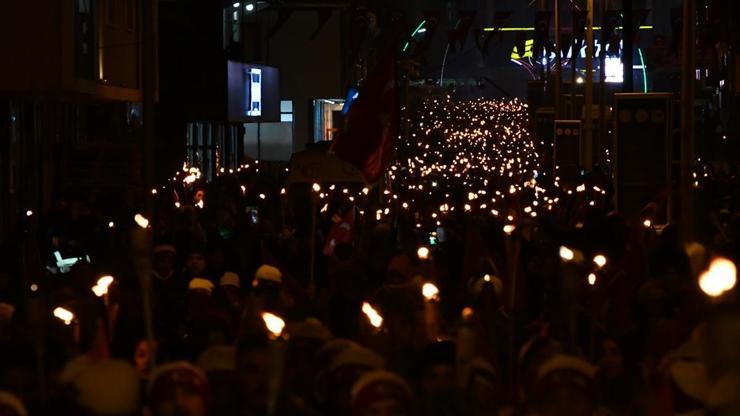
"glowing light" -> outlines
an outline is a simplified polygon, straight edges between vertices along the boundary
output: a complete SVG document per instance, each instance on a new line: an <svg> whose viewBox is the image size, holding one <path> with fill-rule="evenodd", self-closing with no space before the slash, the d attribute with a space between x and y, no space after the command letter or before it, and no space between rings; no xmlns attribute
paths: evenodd
<svg viewBox="0 0 740 416"><path fill-rule="evenodd" d="M142 215L137 213L134 217L134 220L139 227L144 228L144 229L149 227L149 220L145 217Z"/></svg>
<svg viewBox="0 0 740 416"><path fill-rule="evenodd" d="M261 316L266 328L270 332L271 336L278 339L281 335L285 326L284 320L277 315L267 312L262 312Z"/></svg>
<svg viewBox="0 0 740 416"><path fill-rule="evenodd" d="M652 221L649 219L645 219L643 222L643 226L646 228L650 228L652 225Z"/></svg>
<svg viewBox="0 0 740 416"><path fill-rule="evenodd" d="M154 189L151 189L151 194L153 195L157 195L158 192L156 188L152 188Z"/></svg>
<svg viewBox="0 0 740 416"><path fill-rule="evenodd" d="M718 297L731 290L736 286L736 266L730 259L718 257L712 260L708 269L701 274L699 278L699 285L702 291L707 295L711 297Z"/></svg>
<svg viewBox="0 0 740 416"><path fill-rule="evenodd" d="M26 212L26 216L29 217L31 217L33 215L33 211L31 210L27 210Z"/></svg>
<svg viewBox="0 0 740 416"><path fill-rule="evenodd" d="M70 325L76 316L70 311L62 307L58 307L53 310L53 315L57 318L61 320L66 324L64 325Z"/></svg>
<svg viewBox="0 0 740 416"><path fill-rule="evenodd" d="M491 280L491 276L489 274L485 274L483 278L484 281L486 282L490 282Z"/></svg>
<svg viewBox="0 0 740 416"><path fill-rule="evenodd" d="M419 259L423 260L427 260L429 258L430 250L426 247L422 246L417 249L417 255Z"/></svg>
<svg viewBox="0 0 740 416"><path fill-rule="evenodd" d="M93 286L92 289L96 296L101 297L108 293L109 286L114 282L114 276L106 275L100 277L97 281L96 285Z"/></svg>
<svg viewBox="0 0 740 416"><path fill-rule="evenodd" d="M435 301L439 300L439 289L433 283L427 282L422 287L422 294L426 301Z"/></svg>
<svg viewBox="0 0 740 416"><path fill-rule="evenodd" d="M204 200L201 199L201 200L196 203L195 206L201 209L205 208L204 207Z"/></svg>
<svg viewBox="0 0 740 416"><path fill-rule="evenodd" d="M34 283L30 285L30 289L32 292L36 292L38 289L38 285Z"/></svg>
<svg viewBox="0 0 740 416"><path fill-rule="evenodd" d="M559 250L559 254L561 258L562 259L566 261L570 261L574 259L575 255L574 251L569 248L565 246L561 246Z"/></svg>
<svg viewBox="0 0 740 416"><path fill-rule="evenodd" d="M466 320L467 320L471 319L474 315L474 310L470 307L464 307L461 313L462 318Z"/></svg>
<svg viewBox="0 0 740 416"><path fill-rule="evenodd" d="M367 302L363 302L362 308L362 312L366 315L371 325L376 328L380 328L383 323L383 319L381 315L377 311L374 307Z"/></svg>
<svg viewBox="0 0 740 416"><path fill-rule="evenodd" d="M178 202L175 202L174 204L175 208L180 208L181 206L182 205Z"/></svg>
<svg viewBox="0 0 740 416"><path fill-rule="evenodd" d="M264 200L266 199L266 195L264 193L260 193L259 196L260 199Z"/></svg>
<svg viewBox="0 0 740 416"><path fill-rule="evenodd" d="M607 262L607 260L605 256L601 254L597 254L593 259L593 261L597 266L597 267L601 268L605 266Z"/></svg>
<svg viewBox="0 0 740 416"><path fill-rule="evenodd" d="M506 235L511 235L514 231L516 228L514 225L510 224L505 224L503 228L504 233L508 234Z"/></svg>
<svg viewBox="0 0 740 416"><path fill-rule="evenodd" d="M589 285L594 286L596 282L596 278L597 278L595 273L590 273L588 276L588 281Z"/></svg>
<svg viewBox="0 0 740 416"><path fill-rule="evenodd" d="M576 80L577 85L578 84L582 84L584 83L584 79L582 77L578 77Z"/></svg>
<svg viewBox="0 0 740 416"><path fill-rule="evenodd" d="M313 183L312 188L313 191L315 192L319 192L321 190L321 186L317 183Z"/></svg>

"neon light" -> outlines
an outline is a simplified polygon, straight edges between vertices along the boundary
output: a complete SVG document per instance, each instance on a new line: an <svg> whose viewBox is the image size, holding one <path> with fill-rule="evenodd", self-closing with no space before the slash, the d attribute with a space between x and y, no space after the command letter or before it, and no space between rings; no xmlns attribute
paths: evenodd
<svg viewBox="0 0 740 416"><path fill-rule="evenodd" d="M505 32L531 31L533 31L536 29L533 27L505 27L498 30ZM639 26L639 30L651 30L655 27L651 25L645 25L643 26ZM488 32L495 31L495 28L491 27L487 27L482 30ZM593 30L601 30L601 26L594 26ZM622 25L615 28L618 30L622 30L623 29Z"/></svg>
<svg viewBox="0 0 740 416"><path fill-rule="evenodd" d="M648 83L646 69L641 48L638 47L638 52L640 59L642 68L643 76L643 89L644 93L648 93Z"/></svg>
<svg viewBox="0 0 740 416"><path fill-rule="evenodd" d="M412 32L411 37L413 37L418 33L422 33L426 32L426 29L420 32L421 28L422 29L426 22L425 20L422 20L420 24L416 27L414 31ZM406 42L402 50L404 52L406 51L409 46L409 42Z"/></svg>

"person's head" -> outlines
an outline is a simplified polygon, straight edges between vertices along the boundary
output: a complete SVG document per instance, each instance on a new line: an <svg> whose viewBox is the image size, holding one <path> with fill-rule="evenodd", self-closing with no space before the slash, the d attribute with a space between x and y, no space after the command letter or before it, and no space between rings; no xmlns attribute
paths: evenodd
<svg viewBox="0 0 740 416"><path fill-rule="evenodd" d="M194 250L189 253L185 263L185 268L188 274L192 276L197 276L202 275L206 272L207 268L207 262L203 252L198 250Z"/></svg>
<svg viewBox="0 0 740 416"><path fill-rule="evenodd" d="M468 398L472 401L471 405L479 409L492 409L501 404L497 401L501 397L501 393L498 388L499 384L499 380L498 373L492 364L486 360L480 357L476 357L471 364L471 370L467 387Z"/></svg>
<svg viewBox="0 0 740 416"><path fill-rule="evenodd" d="M149 342L145 339L140 339L137 343L135 347L133 359L134 364L141 378L145 380L149 378L151 371L150 367L151 363L152 351L150 351ZM156 342L153 347L156 351Z"/></svg>
<svg viewBox="0 0 740 416"><path fill-rule="evenodd" d="M214 288L214 284L210 280L200 277L196 277L191 279L188 285L188 305L193 308L202 309L206 307L210 302L211 296Z"/></svg>
<svg viewBox="0 0 740 416"><path fill-rule="evenodd" d="M329 403L333 414L345 414L349 413L351 406L351 387L367 372L385 367L385 361L380 355L369 349L362 347L355 347L353 348L348 348L338 353L332 360L329 366L328 379L328 387Z"/></svg>
<svg viewBox="0 0 740 416"><path fill-rule="evenodd" d="M354 383L351 393L352 416L404 416L410 414L412 395L411 389L407 382L396 374L383 370L375 370L365 374Z"/></svg>
<svg viewBox="0 0 740 416"><path fill-rule="evenodd" d="M583 359L572 356L557 354L546 361L538 368L536 387L535 404L542 416L587 416L592 414L595 408L593 384L596 369Z"/></svg>
<svg viewBox="0 0 740 416"><path fill-rule="evenodd" d="M226 299L229 304L233 306L237 306L241 303L240 286L240 278L236 273L232 272L225 272L222 276L219 281L219 286Z"/></svg>
<svg viewBox="0 0 740 416"><path fill-rule="evenodd" d="M237 344L237 351L236 361L237 371L237 383L239 391L239 397L242 398L242 404L247 408L257 412L264 412L267 408L269 371L270 361L266 340L257 338Z"/></svg>
<svg viewBox="0 0 740 416"><path fill-rule="evenodd" d="M168 245L158 245L154 247L154 254L152 267L157 274L163 278L169 278L174 274L176 253L174 246Z"/></svg>
<svg viewBox="0 0 740 416"><path fill-rule="evenodd" d="M95 360L87 356L81 356L69 362L64 368L60 377L62 384L67 385L76 403L90 414L95 415L134 415L140 411L140 379L137 370L130 364L124 361L112 359Z"/></svg>
<svg viewBox="0 0 740 416"><path fill-rule="evenodd" d="M455 344L450 341L442 341L428 344L422 352L420 374L420 385L422 394L427 397L434 397L449 396L454 392L456 376L455 357Z"/></svg>
<svg viewBox="0 0 740 416"><path fill-rule="evenodd" d="M599 368L600 373L605 377L609 379L616 377L622 373L624 369L624 358L622 349L616 339L610 337L606 337L602 339L600 347Z"/></svg>
<svg viewBox="0 0 740 416"><path fill-rule="evenodd" d="M196 204L204 200L205 196L205 189L201 188L197 188L199 189L196 189L193 195L193 203Z"/></svg>
<svg viewBox="0 0 740 416"><path fill-rule="evenodd" d="M282 272L276 267L269 265L261 265L255 273L254 280L252 281L253 291L256 296L262 299L263 302L269 304L261 306L270 306L268 305L275 302L279 299L282 288Z"/></svg>
<svg viewBox="0 0 740 416"><path fill-rule="evenodd" d="M187 362L181 361L164 365L154 370L148 387L149 397L149 407L155 416L205 416L207 412L209 389L206 376L203 371Z"/></svg>

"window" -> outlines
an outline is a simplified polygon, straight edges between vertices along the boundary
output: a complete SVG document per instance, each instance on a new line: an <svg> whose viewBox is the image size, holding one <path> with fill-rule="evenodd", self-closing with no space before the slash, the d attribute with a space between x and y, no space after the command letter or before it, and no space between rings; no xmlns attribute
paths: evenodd
<svg viewBox="0 0 740 416"><path fill-rule="evenodd" d="M293 104L291 100L281 100L280 105L280 122L293 122Z"/></svg>
<svg viewBox="0 0 740 416"><path fill-rule="evenodd" d="M235 9L232 14L232 42L240 42L241 40L240 9Z"/></svg>
<svg viewBox="0 0 740 416"><path fill-rule="evenodd" d="M314 142L326 141L330 141L334 139L335 134L341 130L343 122L342 108L344 104L344 99L318 99L313 101L314 107L313 113L314 113Z"/></svg>
<svg viewBox="0 0 740 416"><path fill-rule="evenodd" d="M76 75L81 78L88 79L94 79L96 72L95 27L95 14L93 8L94 5L92 0L77 0L76 4L77 8L75 18L75 34L76 38L75 51L75 63Z"/></svg>

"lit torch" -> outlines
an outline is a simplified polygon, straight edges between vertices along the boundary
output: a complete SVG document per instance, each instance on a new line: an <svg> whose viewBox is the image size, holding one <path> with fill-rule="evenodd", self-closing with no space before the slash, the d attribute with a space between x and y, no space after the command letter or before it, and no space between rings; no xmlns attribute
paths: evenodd
<svg viewBox="0 0 740 416"><path fill-rule="evenodd" d="M276 412L278 399L280 395L280 390L284 370L286 347L286 343L282 335L285 325L284 320L277 315L267 312L263 312L261 316L270 337L269 348L269 352L271 363L268 378L268 415L274 415Z"/></svg>
<svg viewBox="0 0 740 416"><path fill-rule="evenodd" d="M367 317L369 322L375 329L379 330L383 323L383 318L373 306L369 302L364 302L362 306L362 311Z"/></svg>
<svg viewBox="0 0 740 416"><path fill-rule="evenodd" d="M422 294L424 298L425 323L427 336L430 341L433 341L437 339L438 331L438 315L439 289L432 283L428 282L423 284L422 289Z"/></svg>

